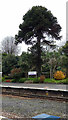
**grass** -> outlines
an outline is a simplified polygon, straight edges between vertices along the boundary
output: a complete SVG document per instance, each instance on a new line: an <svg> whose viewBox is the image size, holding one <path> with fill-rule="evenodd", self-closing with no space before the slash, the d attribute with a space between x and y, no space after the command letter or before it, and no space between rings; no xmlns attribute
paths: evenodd
<svg viewBox="0 0 68 120"><path fill-rule="evenodd" d="M48 78L47 77L44 81L44 83L61 83L68 84L68 77L67 79L59 80L52 79Z"/></svg>

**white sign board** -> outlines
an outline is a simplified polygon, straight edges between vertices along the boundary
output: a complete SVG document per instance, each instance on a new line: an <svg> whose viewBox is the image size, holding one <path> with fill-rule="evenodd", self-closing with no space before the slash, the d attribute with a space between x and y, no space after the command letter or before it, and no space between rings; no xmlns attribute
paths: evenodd
<svg viewBox="0 0 68 120"><path fill-rule="evenodd" d="M37 72L35 71L31 71L27 73L29 74L27 75L37 75Z"/></svg>

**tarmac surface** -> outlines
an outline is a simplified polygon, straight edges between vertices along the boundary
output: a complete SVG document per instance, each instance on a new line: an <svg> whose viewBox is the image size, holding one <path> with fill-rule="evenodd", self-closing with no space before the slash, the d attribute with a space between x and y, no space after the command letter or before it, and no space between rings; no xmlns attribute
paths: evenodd
<svg viewBox="0 0 68 120"><path fill-rule="evenodd" d="M36 89L42 89L55 90L68 91L68 85L64 84L43 84L45 83L41 84L42 83L38 84L32 84L18 83L12 83L2 82L4 83L0 84L1 88L2 86L11 87L16 87L20 88L18 87L23 88L29 88L33 89L31 88Z"/></svg>

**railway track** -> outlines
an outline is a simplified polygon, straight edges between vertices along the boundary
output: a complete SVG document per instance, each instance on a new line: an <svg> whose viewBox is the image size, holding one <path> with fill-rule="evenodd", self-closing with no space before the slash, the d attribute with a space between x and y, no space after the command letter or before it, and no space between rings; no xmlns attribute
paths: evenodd
<svg viewBox="0 0 68 120"><path fill-rule="evenodd" d="M21 97L33 98L46 99L53 100L57 101L55 100L59 101L63 101L68 102L68 91L61 91L51 90L47 90L43 89L45 90L40 89L36 89L30 88L32 89L28 88L20 88L6 87L2 87L2 94L7 95L9 95Z"/></svg>
<svg viewBox="0 0 68 120"><path fill-rule="evenodd" d="M23 97L30 98L35 98L48 100L60 101L64 102L62 101L68 102L68 98L66 97L60 97L54 96L56 97L52 96L46 96L34 95L23 95ZM16 97L20 97L22 96L18 96Z"/></svg>
<svg viewBox="0 0 68 120"><path fill-rule="evenodd" d="M52 96L38 96L35 95L31 96L25 96L29 98L30 97L31 98L35 98L44 99L57 101L63 101L68 102L68 98L64 97L60 97L54 96L56 97Z"/></svg>

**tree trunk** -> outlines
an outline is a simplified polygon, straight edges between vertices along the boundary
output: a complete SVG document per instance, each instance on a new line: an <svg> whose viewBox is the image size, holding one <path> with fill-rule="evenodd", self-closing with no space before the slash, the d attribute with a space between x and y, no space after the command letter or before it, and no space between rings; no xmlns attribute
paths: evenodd
<svg viewBox="0 0 68 120"><path fill-rule="evenodd" d="M40 41L40 37L38 37L37 40L37 50L38 54L37 63L37 67L38 77L40 77L41 73L41 54Z"/></svg>
<svg viewBox="0 0 68 120"><path fill-rule="evenodd" d="M54 69L50 68L50 79L53 79L53 70Z"/></svg>

